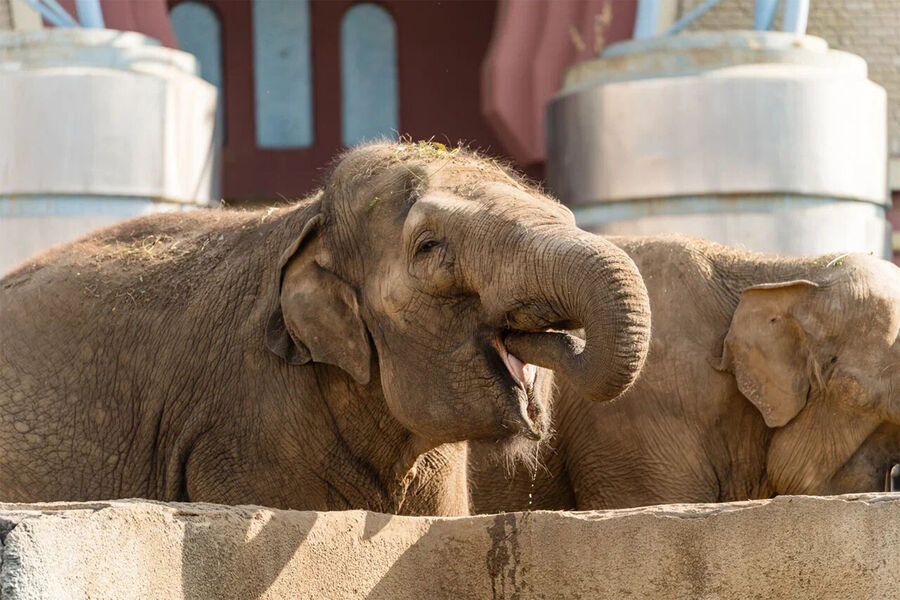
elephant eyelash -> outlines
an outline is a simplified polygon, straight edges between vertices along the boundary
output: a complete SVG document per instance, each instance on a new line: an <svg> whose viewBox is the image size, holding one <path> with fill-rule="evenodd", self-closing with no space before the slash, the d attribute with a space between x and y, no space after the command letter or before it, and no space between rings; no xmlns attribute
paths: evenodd
<svg viewBox="0 0 900 600"><path fill-rule="evenodd" d="M428 240L423 242L418 246L417 251L419 253L425 253L430 251L437 247L440 243L435 240Z"/></svg>

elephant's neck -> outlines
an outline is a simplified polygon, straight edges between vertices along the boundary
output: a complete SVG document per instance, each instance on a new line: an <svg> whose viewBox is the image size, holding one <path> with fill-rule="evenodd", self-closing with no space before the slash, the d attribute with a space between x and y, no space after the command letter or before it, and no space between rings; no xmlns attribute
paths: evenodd
<svg viewBox="0 0 900 600"><path fill-rule="evenodd" d="M332 382L342 388L340 393L325 386L322 401L334 426L334 434L324 475L330 488L337 492L346 508L365 509L402 514L456 514L467 509L467 498L457 502L453 495L464 494L465 484L456 480L465 469L465 453L463 445L445 445L437 448L406 430L389 411L377 380L367 386L359 386L349 381Z"/></svg>

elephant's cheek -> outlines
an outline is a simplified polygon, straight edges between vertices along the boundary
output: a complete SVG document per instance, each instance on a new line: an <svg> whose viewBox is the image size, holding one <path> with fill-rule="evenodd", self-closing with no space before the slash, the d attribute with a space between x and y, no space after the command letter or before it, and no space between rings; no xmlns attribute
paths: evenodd
<svg viewBox="0 0 900 600"><path fill-rule="evenodd" d="M822 494L834 475L843 467L880 423L878 416L841 411L834 408L834 403L813 398L807 406L792 422L776 431L770 443L767 464L768 476L778 494Z"/></svg>
<svg viewBox="0 0 900 600"><path fill-rule="evenodd" d="M385 400L390 412L407 430L419 437L435 444L455 442L486 436L493 432L497 419L490 405L483 397L479 396L478 403L467 403L466 399L472 395L461 392L457 382L450 380L445 370L426 364L404 364L407 368L399 370L391 369L391 361L382 361L382 374Z"/></svg>
<svg viewBox="0 0 900 600"><path fill-rule="evenodd" d="M885 423L866 439L864 443L832 478L825 489L825 493L834 494L889 491L890 483L890 471L894 465L900 463L900 427Z"/></svg>
<svg viewBox="0 0 900 600"><path fill-rule="evenodd" d="M535 404L539 407L538 416L534 419L540 431L545 435L550 431L551 418L553 408L552 403L554 384L554 373L550 370L540 368L535 384L533 392Z"/></svg>
<svg viewBox="0 0 900 600"><path fill-rule="evenodd" d="M822 493L825 483L831 477L826 473L828 458L821 453L821 448L817 449L811 432L793 423L776 431L770 444L767 460L767 472L774 489L779 494L809 494L814 495Z"/></svg>
<svg viewBox="0 0 900 600"><path fill-rule="evenodd" d="M421 398L426 395L424 391L427 384L423 379L421 373L412 372L405 375L393 368L393 360L383 359L380 364L383 389L386 405L393 416L408 430L421 437L430 437L433 433L428 425L430 418Z"/></svg>
<svg viewBox="0 0 900 600"><path fill-rule="evenodd" d="M850 493L877 492L884 491L884 473L873 465L855 465L843 468L823 487L823 493L827 495Z"/></svg>

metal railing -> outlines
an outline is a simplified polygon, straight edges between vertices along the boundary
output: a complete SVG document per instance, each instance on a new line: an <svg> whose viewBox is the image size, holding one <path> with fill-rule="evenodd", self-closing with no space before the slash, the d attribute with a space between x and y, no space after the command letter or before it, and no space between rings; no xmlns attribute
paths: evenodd
<svg viewBox="0 0 900 600"><path fill-rule="evenodd" d="M23 0L23 2L36 11L47 21L56 27L73 27L104 28L105 26L100 0L75 0L78 17L77 21L55 0Z"/></svg>
<svg viewBox="0 0 900 600"><path fill-rule="evenodd" d="M754 29L763 31L772 29L778 7L783 6L781 30L801 35L806 31L809 6L809 0L755 0L754 13ZM659 36L660 5L662 0L639 0L633 35L634 39L644 39ZM673 35L682 31L701 16L717 5L721 0L705 0L686 13L664 31L661 35Z"/></svg>

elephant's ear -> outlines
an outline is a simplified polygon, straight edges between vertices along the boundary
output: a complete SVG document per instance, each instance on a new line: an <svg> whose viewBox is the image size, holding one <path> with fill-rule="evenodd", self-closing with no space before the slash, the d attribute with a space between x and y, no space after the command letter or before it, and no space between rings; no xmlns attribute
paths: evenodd
<svg viewBox="0 0 900 600"><path fill-rule="evenodd" d="M304 364L311 361L330 364L341 368L361 384L369 383L371 350L367 331L360 314L356 292L349 284L317 262L317 255L322 251L318 231L323 219L318 215L309 221L294 244L282 255L279 267L278 300L269 318L266 331L266 343L269 350L291 364Z"/></svg>
<svg viewBox="0 0 900 600"><path fill-rule="evenodd" d="M756 285L744 290L723 343L723 352L717 368L734 374L740 392L757 407L769 427L781 427L793 419L805 406L813 377L817 376L809 344L804 317L807 311L802 302L810 289L819 285L804 279L787 282Z"/></svg>

